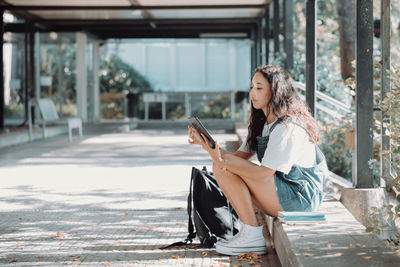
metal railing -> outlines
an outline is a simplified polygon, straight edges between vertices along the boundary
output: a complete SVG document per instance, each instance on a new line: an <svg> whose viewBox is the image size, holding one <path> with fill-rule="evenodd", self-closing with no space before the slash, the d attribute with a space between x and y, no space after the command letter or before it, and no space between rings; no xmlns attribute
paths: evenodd
<svg viewBox="0 0 400 267"><path fill-rule="evenodd" d="M319 91L316 91L316 96L317 98L326 102L332 105L337 109L342 111L345 113L353 113L350 106L348 106L345 104ZM316 103L317 108L332 116L336 118L341 118L344 116L343 115L337 112L333 111L326 107L318 103ZM298 89L304 92L305 92L306 88L305 84L304 84L300 82L294 82L294 86Z"/></svg>

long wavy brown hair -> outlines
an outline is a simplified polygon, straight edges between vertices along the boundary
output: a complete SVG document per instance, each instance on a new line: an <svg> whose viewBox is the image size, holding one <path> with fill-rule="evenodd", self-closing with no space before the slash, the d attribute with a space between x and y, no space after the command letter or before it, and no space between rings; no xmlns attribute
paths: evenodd
<svg viewBox="0 0 400 267"><path fill-rule="evenodd" d="M269 82L271 91L271 98L267 105L268 112L272 112L277 118L282 118L286 120L291 117L296 117L304 127L309 136L312 143L316 144L320 144L320 136L317 125L313 117L307 104L302 100L293 84L293 80L290 74L284 69L277 66L268 65L259 67L255 70L253 75L260 72ZM248 128L248 136L247 143L252 151L256 150L257 146L257 142L256 137L261 134L267 119L262 109L255 109L251 102L251 109L250 122Z"/></svg>

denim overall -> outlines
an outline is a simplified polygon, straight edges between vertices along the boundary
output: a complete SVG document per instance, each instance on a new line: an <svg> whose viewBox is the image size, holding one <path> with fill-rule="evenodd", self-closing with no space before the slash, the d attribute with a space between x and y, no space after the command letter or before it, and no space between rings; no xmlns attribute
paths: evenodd
<svg viewBox="0 0 400 267"><path fill-rule="evenodd" d="M277 193L280 205L283 211L314 211L319 207L322 201L323 197L322 181L323 175L327 170L326 160L322 152L317 145L315 145L316 157L314 166L310 168L306 168L294 165L288 174L278 171L275 172L275 181ZM281 122L283 118L279 118L271 127L267 136L257 136L257 159L261 162L268 144L270 134L277 124Z"/></svg>

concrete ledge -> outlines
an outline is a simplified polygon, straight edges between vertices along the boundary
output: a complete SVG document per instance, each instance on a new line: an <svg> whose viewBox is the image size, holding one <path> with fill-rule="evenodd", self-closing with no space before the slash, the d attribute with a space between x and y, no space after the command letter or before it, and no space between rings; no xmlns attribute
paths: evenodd
<svg viewBox="0 0 400 267"><path fill-rule="evenodd" d="M267 216L266 220L275 244L275 248L282 266L375 266L400 266L400 256L382 241L374 234L365 232L365 227L360 224L340 202L336 201L324 202L320 210L325 213L328 223L324 224L302 225L285 225L275 218Z"/></svg>
<svg viewBox="0 0 400 267"><path fill-rule="evenodd" d="M28 130L24 131L19 131L14 133L4 134L0 139L0 149L3 148L11 146L29 142L29 134ZM64 134L66 134L68 131L67 127L64 125L60 126L47 126L46 129L46 136L47 138ZM34 128L33 131L32 136L32 140L39 140L43 139L42 132L41 128Z"/></svg>
<svg viewBox="0 0 400 267"><path fill-rule="evenodd" d="M138 123L138 128L141 129L149 129L147 128L154 129L176 129L180 128L187 131L187 125L189 125L188 121L184 120L168 120L164 121L160 120L139 120ZM201 119L205 127L212 133L219 130L229 131L234 132L235 130L235 124L232 120L224 119Z"/></svg>

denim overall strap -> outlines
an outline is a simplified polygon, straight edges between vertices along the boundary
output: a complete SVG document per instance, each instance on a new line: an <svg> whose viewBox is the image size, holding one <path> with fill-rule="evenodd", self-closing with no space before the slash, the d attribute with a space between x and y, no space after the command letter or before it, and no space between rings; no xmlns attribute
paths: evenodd
<svg viewBox="0 0 400 267"><path fill-rule="evenodd" d="M256 137L257 139L257 157L260 162L261 162L264 155L269 141L269 137L271 133L278 123L279 123L284 119L282 118L278 118L273 124L269 130L269 131L268 135L263 137L262 135Z"/></svg>

